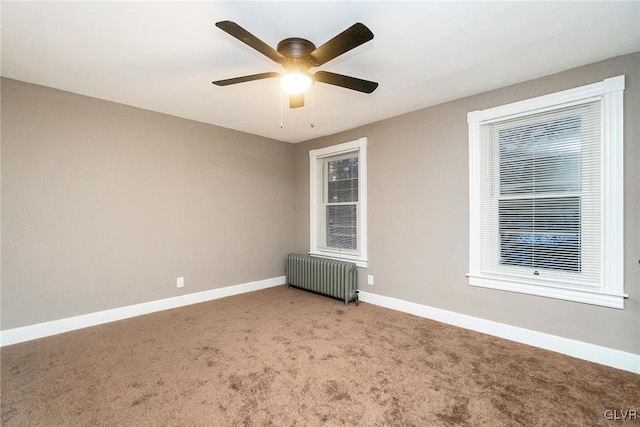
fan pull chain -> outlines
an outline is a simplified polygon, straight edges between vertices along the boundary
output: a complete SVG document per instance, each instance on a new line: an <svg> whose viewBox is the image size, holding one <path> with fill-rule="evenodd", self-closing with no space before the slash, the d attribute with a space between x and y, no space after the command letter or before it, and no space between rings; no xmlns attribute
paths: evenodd
<svg viewBox="0 0 640 427"><path fill-rule="evenodd" d="M282 88L280 88L280 127L281 129L284 127L283 120L283 93L284 89Z"/></svg>
<svg viewBox="0 0 640 427"><path fill-rule="evenodd" d="M314 120L314 90L313 85L312 85L309 92L309 95L311 99L311 120L310 127L313 128L315 127Z"/></svg>

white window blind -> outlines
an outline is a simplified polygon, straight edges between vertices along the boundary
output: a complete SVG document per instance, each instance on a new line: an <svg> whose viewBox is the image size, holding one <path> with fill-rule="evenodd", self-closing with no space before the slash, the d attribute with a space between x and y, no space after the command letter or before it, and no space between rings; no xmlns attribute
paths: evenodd
<svg viewBox="0 0 640 427"><path fill-rule="evenodd" d="M499 272L527 277L536 276L552 281L557 280L585 286L599 286L601 277L600 253L601 243L601 139L600 100L589 103L482 125L482 155L485 159L482 168L482 192L481 209L483 217L482 244L482 270L489 272Z"/></svg>
<svg viewBox="0 0 640 427"><path fill-rule="evenodd" d="M323 248L327 250L350 251L356 251L358 247L358 170L359 161L357 153L351 153L346 155L330 157L323 160L323 206L324 220L318 223L319 235L323 236L322 241Z"/></svg>

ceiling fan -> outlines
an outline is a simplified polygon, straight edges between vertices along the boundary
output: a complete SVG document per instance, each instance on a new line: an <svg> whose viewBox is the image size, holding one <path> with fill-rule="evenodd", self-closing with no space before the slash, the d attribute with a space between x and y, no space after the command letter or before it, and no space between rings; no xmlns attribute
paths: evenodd
<svg viewBox="0 0 640 427"><path fill-rule="evenodd" d="M212 83L219 86L225 86L262 79L277 77L281 77L281 84L289 94L289 104L290 108L304 107L304 93L314 81L338 86L365 93L371 93L378 87L378 83L357 78L325 71L318 71L313 74L308 72L309 68L320 66L352 49L373 39L373 34L363 23L356 23L322 45L318 48L311 42L302 38L287 38L279 42L276 50L234 22L230 21L221 21L214 24L219 28L284 67L286 73L268 72L214 81Z"/></svg>

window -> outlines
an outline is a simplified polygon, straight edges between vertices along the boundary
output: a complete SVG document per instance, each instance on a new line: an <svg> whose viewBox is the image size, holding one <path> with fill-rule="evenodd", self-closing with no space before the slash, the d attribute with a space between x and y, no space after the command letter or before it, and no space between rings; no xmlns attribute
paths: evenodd
<svg viewBox="0 0 640 427"><path fill-rule="evenodd" d="M351 261L362 267L367 267L366 238L366 137L358 140L310 151L310 214L310 255Z"/></svg>
<svg viewBox="0 0 640 427"><path fill-rule="evenodd" d="M473 285L619 308L623 308L624 298L623 287L623 126L622 122L624 75L597 83L533 99L468 114L470 166L470 260L469 283Z"/></svg>

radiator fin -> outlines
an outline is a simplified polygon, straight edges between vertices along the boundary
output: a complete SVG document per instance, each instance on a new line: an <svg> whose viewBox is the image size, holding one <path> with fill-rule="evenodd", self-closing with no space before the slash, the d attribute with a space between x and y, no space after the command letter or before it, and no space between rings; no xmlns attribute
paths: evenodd
<svg viewBox="0 0 640 427"><path fill-rule="evenodd" d="M343 299L346 305L350 301L355 299L357 303L357 268L355 263L326 259L300 254L289 254L287 258L286 269L287 284L336 298Z"/></svg>

